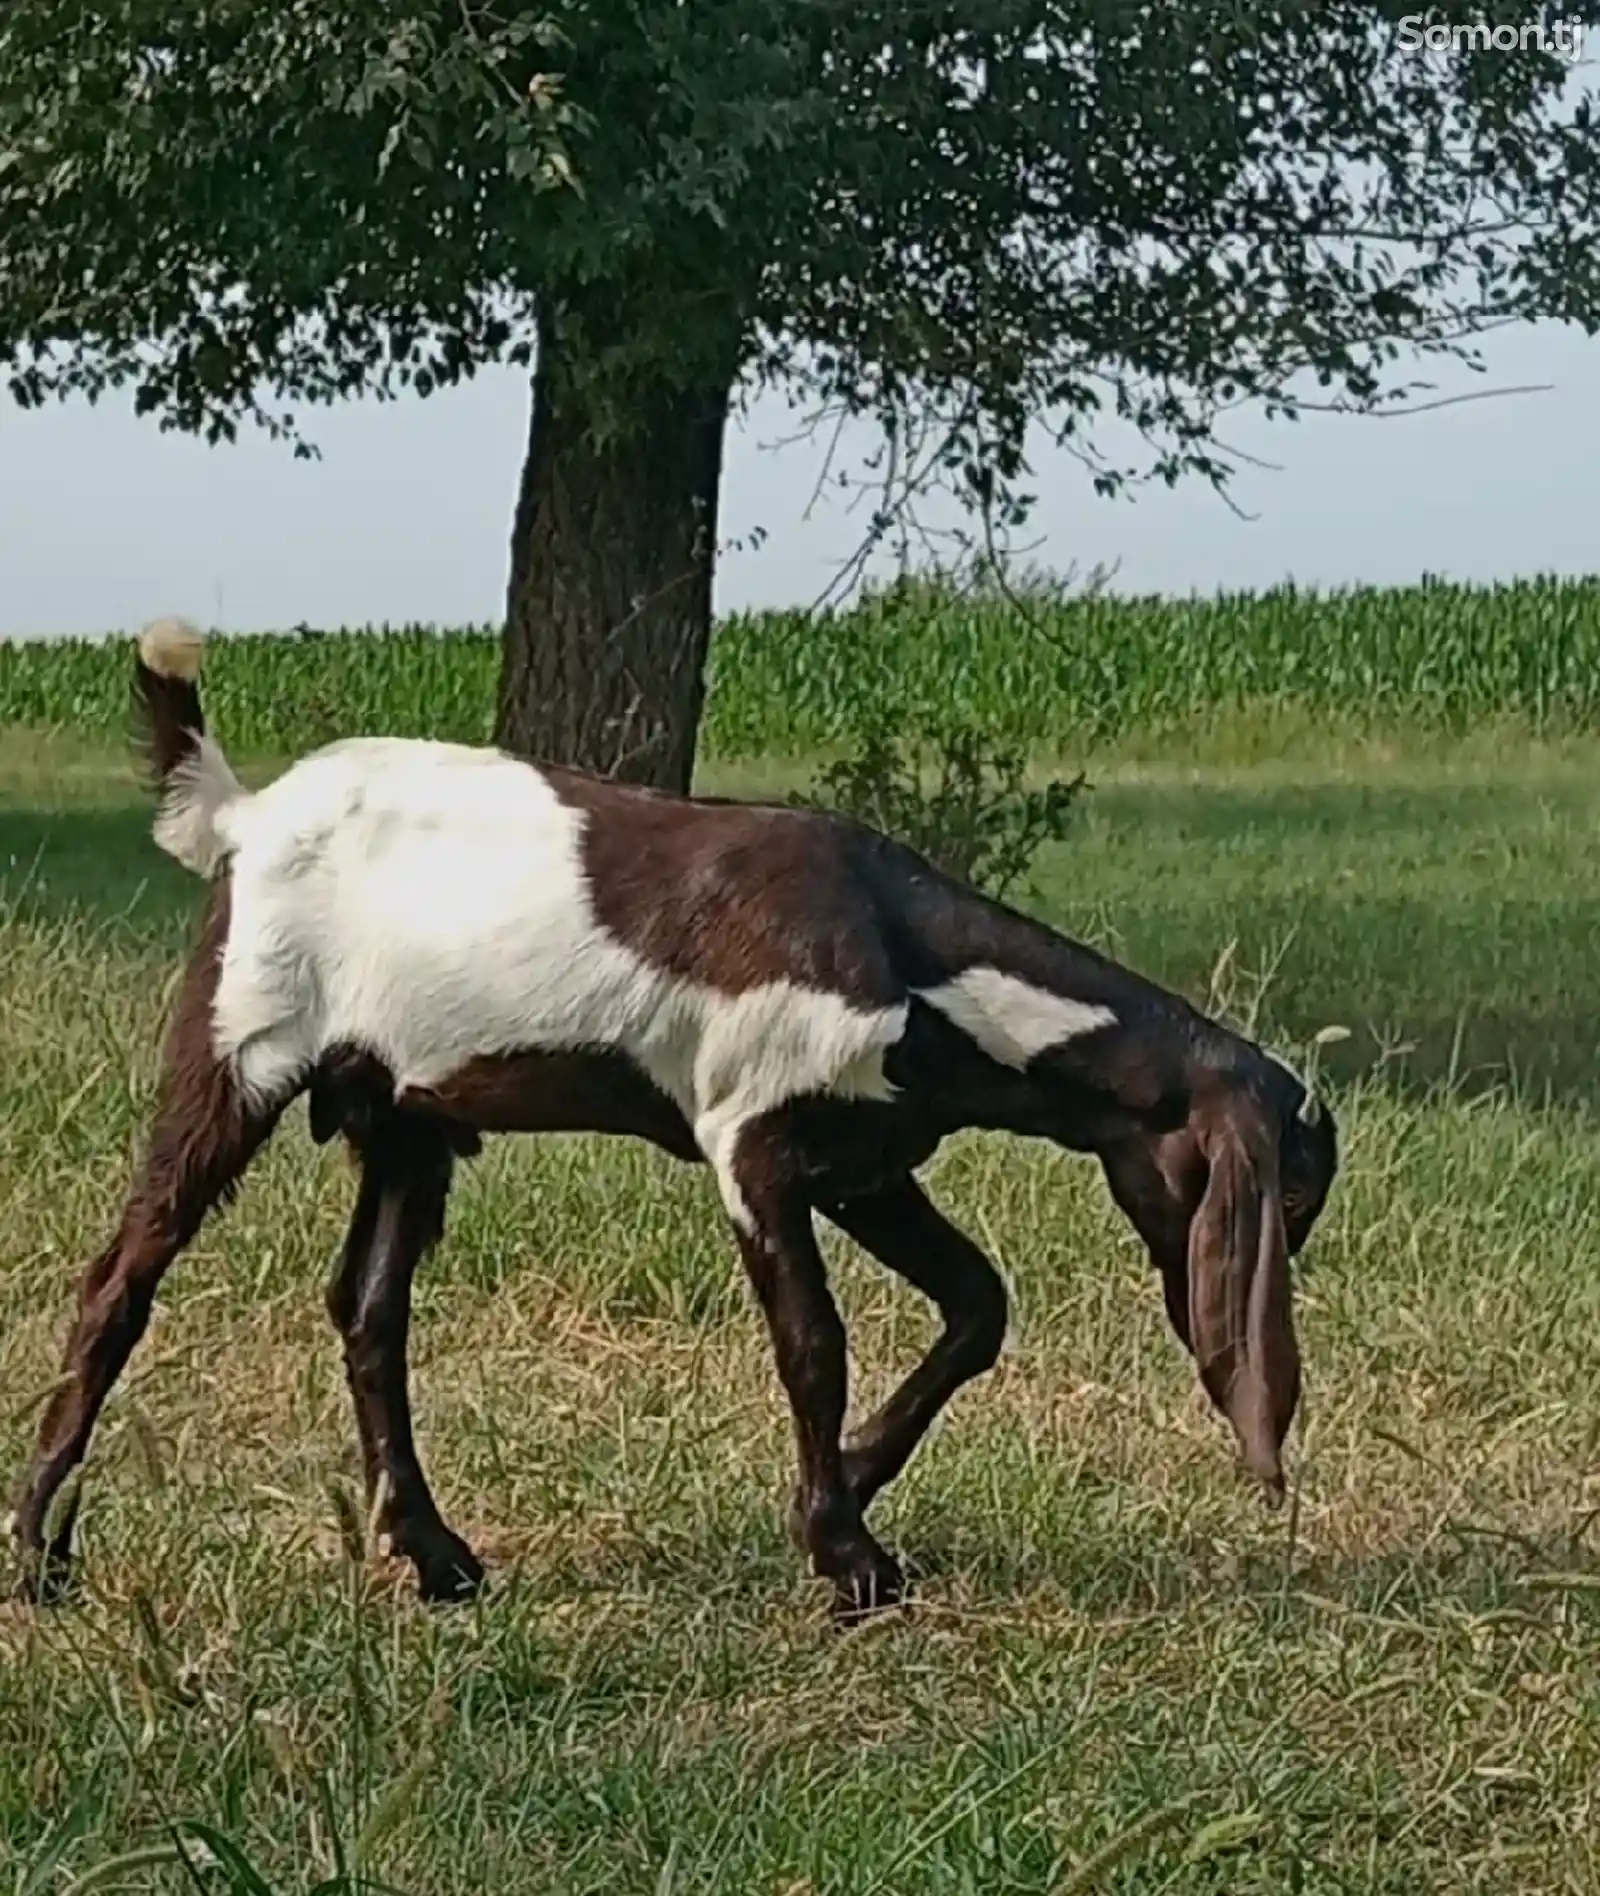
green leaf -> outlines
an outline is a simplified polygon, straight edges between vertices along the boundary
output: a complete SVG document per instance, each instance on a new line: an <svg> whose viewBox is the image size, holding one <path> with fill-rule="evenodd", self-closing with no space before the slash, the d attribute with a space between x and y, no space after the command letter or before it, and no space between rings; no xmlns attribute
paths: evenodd
<svg viewBox="0 0 1600 1896"><path fill-rule="evenodd" d="M1196 1800L1193 1795L1150 1810L1115 1836L1083 1862L1052 1890L1052 1896L1085 1896L1103 1886L1106 1876L1156 1837L1173 1828L1192 1809Z"/></svg>
<svg viewBox="0 0 1600 1896"><path fill-rule="evenodd" d="M1256 1840L1266 1828L1265 1820L1259 1811L1253 1810L1218 1819L1202 1827L1194 1836L1184 1852L1184 1864L1193 1865L1238 1849Z"/></svg>
<svg viewBox="0 0 1600 1896"><path fill-rule="evenodd" d="M53 1829L48 1833L39 1853L17 1887L17 1896L43 1896L51 1884L70 1847L86 1831L89 1805L86 1798L80 1798L68 1811Z"/></svg>
<svg viewBox="0 0 1600 1896"><path fill-rule="evenodd" d="M190 1819L179 1825L180 1831L204 1845L225 1877L230 1896L274 1896L270 1883L237 1843L214 1825L200 1820Z"/></svg>

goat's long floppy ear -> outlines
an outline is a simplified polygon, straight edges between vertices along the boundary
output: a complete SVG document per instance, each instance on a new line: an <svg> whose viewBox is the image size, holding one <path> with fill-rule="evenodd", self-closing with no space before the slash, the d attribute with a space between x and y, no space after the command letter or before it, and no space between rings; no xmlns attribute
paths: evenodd
<svg viewBox="0 0 1600 1896"><path fill-rule="evenodd" d="M1210 1169L1205 1192L1191 1222L1188 1248L1189 1312L1193 1346L1203 1387L1236 1432L1246 1464L1277 1502L1284 1492L1280 1453L1298 1404L1301 1379L1300 1359L1292 1321L1291 1291L1277 1147L1254 1100L1238 1096L1219 1102L1200 1131L1200 1144Z"/></svg>

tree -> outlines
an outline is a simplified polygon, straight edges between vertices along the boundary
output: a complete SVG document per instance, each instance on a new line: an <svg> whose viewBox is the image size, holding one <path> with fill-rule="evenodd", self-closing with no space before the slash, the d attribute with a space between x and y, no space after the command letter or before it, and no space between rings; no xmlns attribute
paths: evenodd
<svg viewBox="0 0 1600 1896"><path fill-rule="evenodd" d="M879 417L899 445L919 423L926 464L1003 524L1025 497L1024 430L1043 417L1106 491L1146 478L1227 478L1218 420L1247 400L1291 416L1315 399L1367 411L1407 393L1403 353L1468 355L1475 334L1529 316L1596 326L1600 208L1593 100L1576 98L1565 53L1528 35L1512 50L1471 35L1450 51L1404 45L1401 6L1277 0L316 0L6 0L0 15L0 362L20 403L123 386L162 424L225 439L247 418L300 440L288 405L447 386L496 359L532 365L532 432L515 519L497 736L525 750L679 788L689 782L707 646L723 433L736 391L785 377L816 403ZM1149 453L1125 467L1097 452L1096 423L1110 414L1135 423ZM1436 7L1434 21L1525 23L1539 13L1492 3Z"/></svg>

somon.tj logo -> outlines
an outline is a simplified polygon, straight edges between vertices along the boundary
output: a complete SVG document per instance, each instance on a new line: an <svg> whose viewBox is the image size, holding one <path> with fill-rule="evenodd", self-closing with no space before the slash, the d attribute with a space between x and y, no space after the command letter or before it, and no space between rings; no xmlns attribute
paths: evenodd
<svg viewBox="0 0 1600 1896"><path fill-rule="evenodd" d="M1581 59L1586 28L1584 20L1576 14L1554 18L1544 15L1521 23L1447 22L1425 13L1412 13L1399 18L1396 43L1401 50L1449 53L1536 51L1556 54L1574 65Z"/></svg>

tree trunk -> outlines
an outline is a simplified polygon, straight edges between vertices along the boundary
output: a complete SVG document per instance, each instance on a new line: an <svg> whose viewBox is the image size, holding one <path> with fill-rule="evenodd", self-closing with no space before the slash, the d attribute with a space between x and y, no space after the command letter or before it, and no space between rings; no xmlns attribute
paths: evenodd
<svg viewBox="0 0 1600 1896"><path fill-rule="evenodd" d="M722 448L733 377L710 389L632 383L622 414L625 430L598 439L573 371L588 365L562 358L579 347L557 317L540 322L529 442L515 521L495 741L515 753L683 793L690 789L708 652Z"/></svg>

